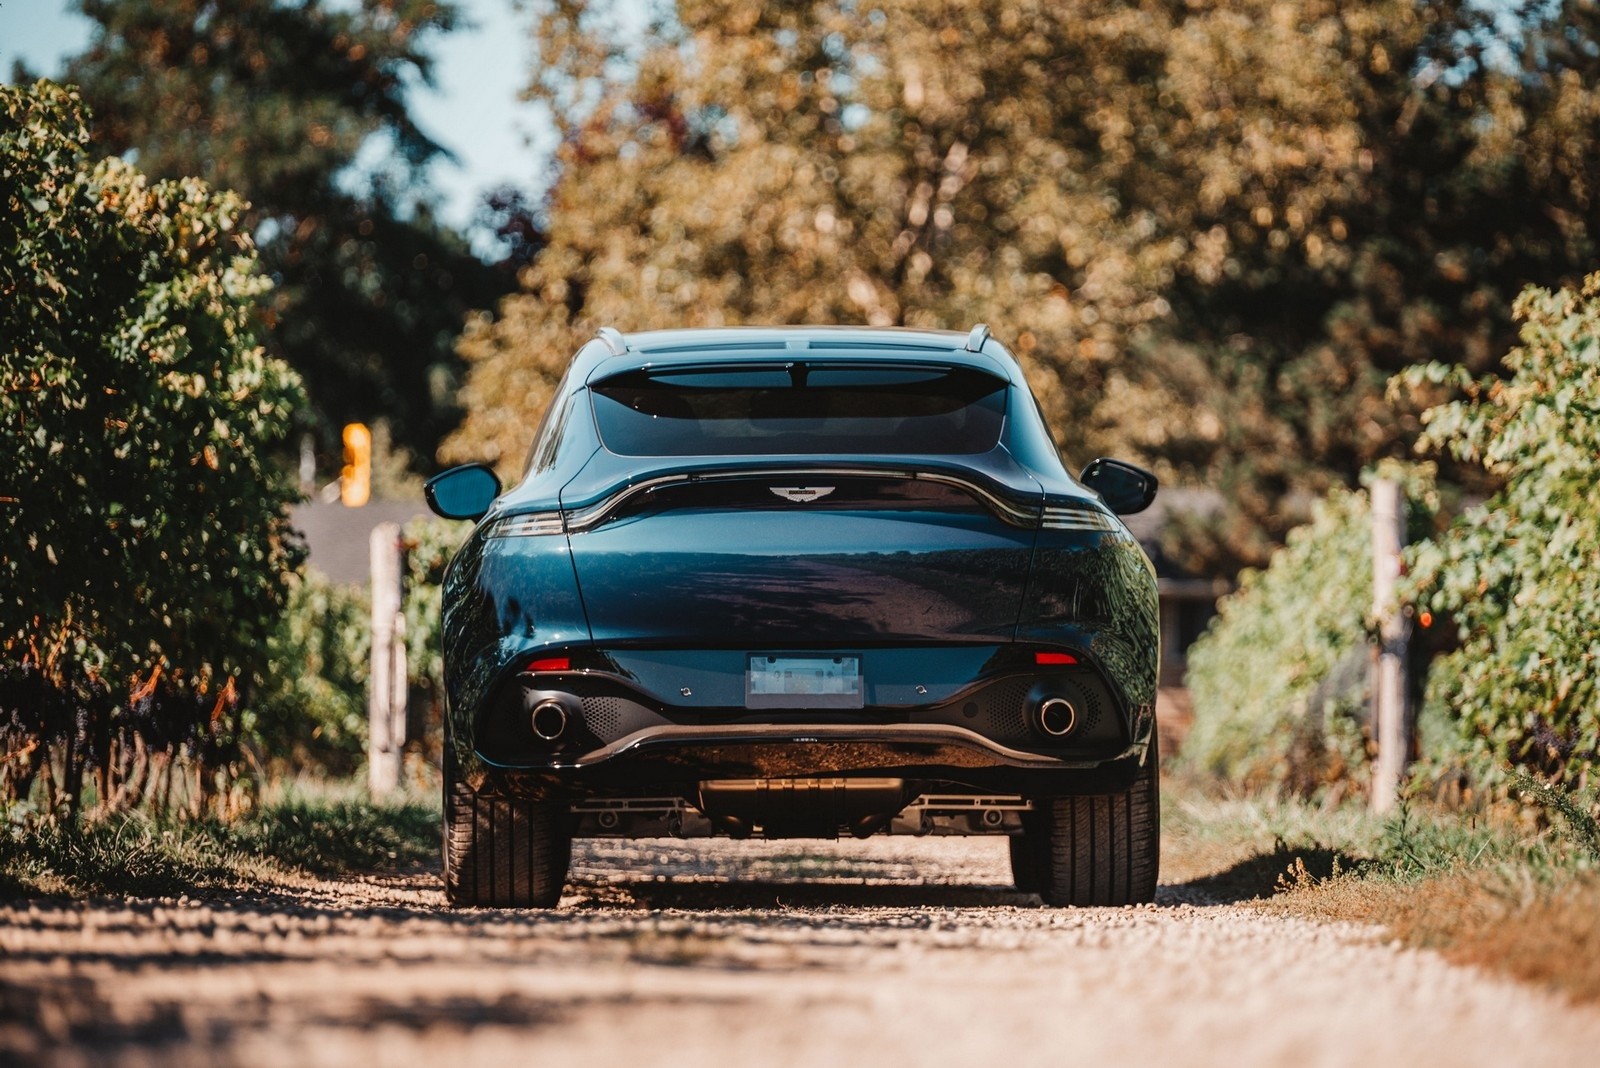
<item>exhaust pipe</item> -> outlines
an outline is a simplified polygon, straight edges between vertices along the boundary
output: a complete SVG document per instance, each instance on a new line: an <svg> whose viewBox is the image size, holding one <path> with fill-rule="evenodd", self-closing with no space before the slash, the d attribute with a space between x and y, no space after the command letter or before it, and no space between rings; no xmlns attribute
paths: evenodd
<svg viewBox="0 0 1600 1068"><path fill-rule="evenodd" d="M568 725L568 713L559 701L548 699L536 704L531 714L531 728L537 737L547 742L554 742L563 735Z"/></svg>
<svg viewBox="0 0 1600 1068"><path fill-rule="evenodd" d="M1039 703L1034 714L1034 726L1046 735L1055 738L1062 738L1070 734L1078 724L1079 717L1078 710L1072 702L1063 697L1050 697Z"/></svg>

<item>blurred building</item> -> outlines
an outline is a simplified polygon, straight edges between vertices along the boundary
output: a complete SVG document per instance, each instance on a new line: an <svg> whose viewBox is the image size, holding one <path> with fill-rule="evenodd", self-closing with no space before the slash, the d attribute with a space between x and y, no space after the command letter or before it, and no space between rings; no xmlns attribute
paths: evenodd
<svg viewBox="0 0 1600 1068"><path fill-rule="evenodd" d="M420 500L410 501L372 501L361 507L348 507L338 502L307 502L291 508L291 523L304 537L308 552L308 565L333 582L343 584L366 585L370 578L370 539L372 530L380 524L390 522L404 524L414 518L431 514Z"/></svg>

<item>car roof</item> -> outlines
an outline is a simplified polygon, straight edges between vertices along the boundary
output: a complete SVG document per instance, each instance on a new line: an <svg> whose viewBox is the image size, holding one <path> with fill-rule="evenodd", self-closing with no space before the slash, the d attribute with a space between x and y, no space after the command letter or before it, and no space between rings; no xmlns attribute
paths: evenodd
<svg viewBox="0 0 1600 1068"><path fill-rule="evenodd" d="M650 330L623 334L608 330L588 346L580 356L590 366L584 369L583 380L590 382L626 371L659 366L779 359L921 361L929 360L982 369L1018 384L1023 381L1020 369L1011 355L983 329L978 351L966 348L980 333L906 328L847 326L786 326L782 327L729 327Z"/></svg>

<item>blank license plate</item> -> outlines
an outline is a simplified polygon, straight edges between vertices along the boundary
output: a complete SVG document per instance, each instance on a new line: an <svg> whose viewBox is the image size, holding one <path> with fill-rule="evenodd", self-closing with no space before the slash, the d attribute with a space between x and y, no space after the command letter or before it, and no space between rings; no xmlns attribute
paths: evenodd
<svg viewBox="0 0 1600 1068"><path fill-rule="evenodd" d="M816 657L754 656L749 659L746 706L750 708L860 708L864 706L859 656Z"/></svg>

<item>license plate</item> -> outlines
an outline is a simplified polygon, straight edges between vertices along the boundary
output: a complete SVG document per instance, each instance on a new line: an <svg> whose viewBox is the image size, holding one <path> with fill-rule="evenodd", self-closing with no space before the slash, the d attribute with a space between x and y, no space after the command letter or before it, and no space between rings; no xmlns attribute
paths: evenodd
<svg viewBox="0 0 1600 1068"><path fill-rule="evenodd" d="M750 708L860 708L865 706L859 656L806 657L753 655L749 659L746 706Z"/></svg>

